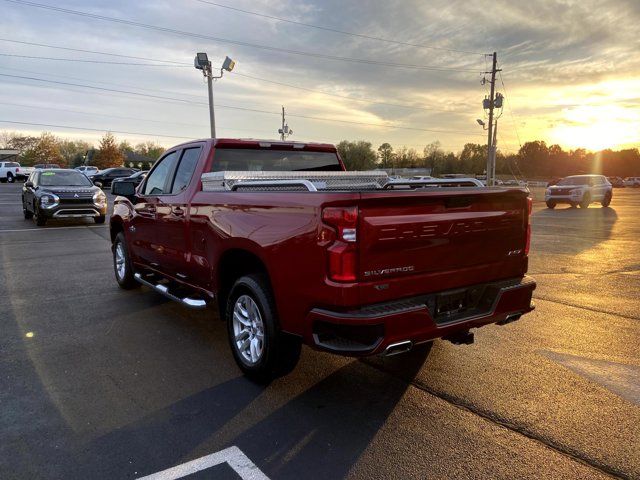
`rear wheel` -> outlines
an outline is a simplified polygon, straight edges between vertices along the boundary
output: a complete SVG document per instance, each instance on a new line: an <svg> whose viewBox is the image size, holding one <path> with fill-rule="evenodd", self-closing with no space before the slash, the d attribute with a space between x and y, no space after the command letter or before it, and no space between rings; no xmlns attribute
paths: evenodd
<svg viewBox="0 0 640 480"><path fill-rule="evenodd" d="M12 173L8 172L10 173L7 173L7 182L10 183L14 183L15 179Z"/></svg>
<svg viewBox="0 0 640 480"><path fill-rule="evenodd" d="M227 300L225 314L230 345L235 361L246 376L261 383L266 383L293 370L298 361L301 350L301 342L299 338L281 331L277 317L273 296L267 278L263 275L253 274L242 277L236 281Z"/></svg>
<svg viewBox="0 0 640 480"><path fill-rule="evenodd" d="M580 207L585 209L588 208L591 202L591 197L589 193L585 193L582 200L579 204Z"/></svg>
<svg viewBox="0 0 640 480"><path fill-rule="evenodd" d="M141 286L135 279L131 261L124 236L125 235L121 232L117 234L112 247L113 253L114 270L117 281L120 287L127 290Z"/></svg>
<svg viewBox="0 0 640 480"><path fill-rule="evenodd" d="M95 223L98 224L104 224L106 219L107 218L103 215L99 216L94 218Z"/></svg>
<svg viewBox="0 0 640 480"><path fill-rule="evenodd" d="M611 193L607 193L604 198L601 204L603 207L608 207L610 204L612 199L612 195Z"/></svg>
<svg viewBox="0 0 640 480"><path fill-rule="evenodd" d="M556 207L556 203L551 201L547 201L546 204L549 209L554 209Z"/></svg>

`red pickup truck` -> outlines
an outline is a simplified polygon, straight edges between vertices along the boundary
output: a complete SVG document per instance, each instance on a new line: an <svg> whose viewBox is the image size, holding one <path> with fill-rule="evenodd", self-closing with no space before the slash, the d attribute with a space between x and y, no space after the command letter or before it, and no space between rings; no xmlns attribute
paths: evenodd
<svg viewBox="0 0 640 480"><path fill-rule="evenodd" d="M530 299L536 283L526 275L530 237L531 200L524 189L472 187L426 180L391 180L382 172L346 172L334 145L227 139L208 139L184 143L166 151L137 189L132 182L114 183L115 202L110 227L116 281L125 289L145 285L192 308L203 308L216 300L221 318L227 322L231 350L241 370L255 379L268 380L291 371L297 362L302 343L321 350L353 356L398 354L441 337L456 343L472 343L471 329L491 323L505 324L534 309Z"/></svg>

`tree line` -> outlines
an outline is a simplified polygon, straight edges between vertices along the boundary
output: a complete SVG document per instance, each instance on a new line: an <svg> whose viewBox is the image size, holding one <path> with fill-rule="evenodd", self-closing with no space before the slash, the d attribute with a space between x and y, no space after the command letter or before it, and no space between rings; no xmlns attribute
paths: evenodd
<svg viewBox="0 0 640 480"><path fill-rule="evenodd" d="M601 173L608 176L640 176L640 152L637 148L591 152L584 149L564 150L558 145L549 146L543 141L532 141L524 143L517 153L504 154L498 150L496 157L496 174L545 179L583 173ZM402 146L394 149L390 143L383 143L375 149L372 143L364 140L353 141L343 140L336 147L348 170L359 170L409 168L430 168L433 176L448 173L462 173L472 175L481 175L485 173L487 156L487 145L467 143L460 152L445 151L438 140L425 145L422 151ZM52 163L70 167L84 164L86 160L100 169L122 165L128 151L156 160L163 152L165 148L154 142L139 143L134 146L125 140L119 141L109 132L105 133L97 147L83 140L72 140L60 138L48 132L43 132L39 137L0 131L0 148L18 150L21 164L29 166L39 163Z"/></svg>
<svg viewBox="0 0 640 480"><path fill-rule="evenodd" d="M533 141L524 143L517 153L504 154L498 150L496 157L496 174L545 179L577 174L596 173L612 176L640 176L640 151L636 148L617 150L608 149L596 152L591 152L584 149L564 150L558 145L549 146L543 141ZM482 175L486 172L487 146L468 142L459 153L444 150L438 141L427 144L421 152L412 148L402 147L395 149L388 143L383 143L375 150L371 142L342 140L336 147L348 170L367 170L379 168L389 169L404 168L430 168L433 176L448 173L462 173L472 175Z"/></svg>
<svg viewBox="0 0 640 480"><path fill-rule="evenodd" d="M118 166L122 166L128 151L156 160L162 154L165 148L154 142L147 142L131 145L128 141L124 140L118 142L114 135L108 132L102 137L97 147L87 141L81 140L64 139L44 131L39 137L4 131L0 133L0 149L10 149L18 151L19 162L26 167L41 163L48 163L57 164L63 167L73 167L87 163L101 169Z"/></svg>

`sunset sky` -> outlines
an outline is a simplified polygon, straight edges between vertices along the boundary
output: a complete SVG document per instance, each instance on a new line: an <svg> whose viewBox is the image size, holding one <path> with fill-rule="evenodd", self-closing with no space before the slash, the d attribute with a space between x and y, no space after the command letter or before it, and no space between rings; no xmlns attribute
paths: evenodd
<svg viewBox="0 0 640 480"><path fill-rule="evenodd" d="M539 139L568 148L602 149L640 146L640 0L629 0L365 1L245 0L123 1L0 1L0 120L26 123L0 123L0 129L35 134L47 129L57 135L96 141L106 129L133 143L150 140L169 146L189 138L207 137L209 133L206 88L201 73L192 67L195 52L205 51L216 66L228 55L237 61L236 69L215 84L217 136L276 138L281 105L285 105L294 140L334 142L359 139L420 149L438 139L445 150L459 151L466 142L486 143L486 136L475 119L485 117L481 104L489 85L480 83L491 59L482 54L497 51L502 75L496 87L508 99L499 123L498 147L505 152L516 151L522 142ZM24 42L135 57L139 59L74 51L15 42ZM24 124L32 123L69 126L98 130L86 131ZM124 65L119 63L144 63L157 65Z"/></svg>

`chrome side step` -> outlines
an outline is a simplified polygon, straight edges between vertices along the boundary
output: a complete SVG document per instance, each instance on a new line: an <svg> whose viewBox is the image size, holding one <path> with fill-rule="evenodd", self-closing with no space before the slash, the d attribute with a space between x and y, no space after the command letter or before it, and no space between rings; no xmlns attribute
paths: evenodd
<svg viewBox="0 0 640 480"><path fill-rule="evenodd" d="M172 294L169 290L167 286L159 284L154 284L144 279L140 273L135 273L134 276L135 280L144 285L151 288L157 292L172 300L182 304L190 308L199 309L205 308L207 305L206 301L202 299L196 299L188 297L180 298Z"/></svg>

